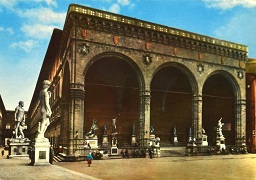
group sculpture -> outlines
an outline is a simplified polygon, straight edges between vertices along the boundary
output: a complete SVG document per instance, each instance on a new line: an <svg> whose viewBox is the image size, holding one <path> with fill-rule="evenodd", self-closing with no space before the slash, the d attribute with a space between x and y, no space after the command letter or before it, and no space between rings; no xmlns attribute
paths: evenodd
<svg viewBox="0 0 256 180"><path fill-rule="evenodd" d="M97 124L97 120L95 119L94 119L91 127L90 130L86 135L87 136L91 138L96 136L96 133L98 128Z"/></svg>

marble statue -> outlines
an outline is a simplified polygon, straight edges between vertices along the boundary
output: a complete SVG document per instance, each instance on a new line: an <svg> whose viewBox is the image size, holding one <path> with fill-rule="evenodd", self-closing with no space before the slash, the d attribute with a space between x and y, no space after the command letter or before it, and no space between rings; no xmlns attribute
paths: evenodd
<svg viewBox="0 0 256 180"><path fill-rule="evenodd" d="M48 91L49 86L50 88L51 82L49 80L44 80L42 84L43 86L42 90L41 90L39 95L40 105L40 110L42 117L42 121L43 122L39 123L38 131L38 135L37 138L44 138L44 135L46 130L50 123L50 120L49 120L52 114L52 113L51 109L49 100L50 101L51 93L52 92Z"/></svg>
<svg viewBox="0 0 256 180"><path fill-rule="evenodd" d="M106 123L103 127L103 135L107 135L107 126Z"/></svg>
<svg viewBox="0 0 256 180"><path fill-rule="evenodd" d="M154 124L150 126L150 134L154 134Z"/></svg>
<svg viewBox="0 0 256 180"><path fill-rule="evenodd" d="M221 122L222 118L221 117L218 121L217 128L217 134L219 137L223 136L222 131L222 126L225 124Z"/></svg>
<svg viewBox="0 0 256 180"><path fill-rule="evenodd" d="M113 117L112 120L112 133L116 133L116 117Z"/></svg>
<svg viewBox="0 0 256 180"><path fill-rule="evenodd" d="M189 137L192 137L192 127L190 125L189 130Z"/></svg>
<svg viewBox="0 0 256 180"><path fill-rule="evenodd" d="M135 124L133 124L132 131L132 135L135 135L136 134L135 129Z"/></svg>
<svg viewBox="0 0 256 180"><path fill-rule="evenodd" d="M177 131L176 127L173 127L173 135L176 136L177 136Z"/></svg>
<svg viewBox="0 0 256 180"><path fill-rule="evenodd" d="M202 127L202 134L206 134L204 127Z"/></svg>
<svg viewBox="0 0 256 180"><path fill-rule="evenodd" d="M19 101L19 105L15 108L15 115L14 113L15 117L15 138L25 138L23 131L25 124L25 112L23 108L24 107L24 103L23 101Z"/></svg>
<svg viewBox="0 0 256 180"><path fill-rule="evenodd" d="M97 120L95 119L94 119L91 127L90 130L86 135L87 136L92 137L96 136L96 132L98 128L97 124Z"/></svg>

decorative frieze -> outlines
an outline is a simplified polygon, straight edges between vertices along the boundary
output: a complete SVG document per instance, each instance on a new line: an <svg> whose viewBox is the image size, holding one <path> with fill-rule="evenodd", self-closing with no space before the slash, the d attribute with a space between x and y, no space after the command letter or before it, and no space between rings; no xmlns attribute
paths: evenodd
<svg viewBox="0 0 256 180"><path fill-rule="evenodd" d="M248 50L247 46L213 38L206 36L185 31L165 26L143 21L138 19L128 17L99 10L83 6L75 5L71 5L68 12L68 16L79 16L75 19L79 19L77 23L87 27L86 28L110 32L110 33L118 35L124 35L129 37L133 37L145 40L147 42L152 42L159 43L176 46L208 53L215 54L237 59L246 60ZM86 31L82 30L81 33L82 37L86 36ZM73 18L69 20L73 21ZM65 27L64 30L65 33Z"/></svg>

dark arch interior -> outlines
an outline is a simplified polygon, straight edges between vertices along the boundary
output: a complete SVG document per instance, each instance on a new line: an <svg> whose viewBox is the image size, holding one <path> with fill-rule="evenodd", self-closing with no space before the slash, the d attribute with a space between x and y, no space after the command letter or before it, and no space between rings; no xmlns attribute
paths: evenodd
<svg viewBox="0 0 256 180"><path fill-rule="evenodd" d="M132 131L132 126L134 123L138 130L139 101L139 85L138 78L136 74L129 63L123 59L118 57L103 57L95 62L88 70L85 77L85 132L88 132L92 124L93 118L97 119L98 130L97 134L99 139L99 143L102 142L103 127L106 123L108 131L109 136L112 133L111 128L111 120L113 116L117 116L117 121L118 143L121 145L125 143L130 143L131 139Z"/></svg>
<svg viewBox="0 0 256 180"><path fill-rule="evenodd" d="M222 117L222 122L224 123L223 132L224 137L226 138L225 143L228 145L235 145L235 126L234 95L232 87L230 82L224 76L220 74L216 74L208 78L204 85L203 90L203 126L208 136L208 141L209 145L214 145L214 141L216 137L216 133L215 128L217 125L218 120Z"/></svg>
<svg viewBox="0 0 256 180"><path fill-rule="evenodd" d="M151 124L154 124L155 130L155 135L161 138L161 146L168 145L172 142L173 138L172 133L174 127L176 127L179 145L185 145L187 141L187 133L189 128L192 124L192 89L189 81L183 72L174 67L164 67L158 71L155 75L152 80L151 89Z"/></svg>

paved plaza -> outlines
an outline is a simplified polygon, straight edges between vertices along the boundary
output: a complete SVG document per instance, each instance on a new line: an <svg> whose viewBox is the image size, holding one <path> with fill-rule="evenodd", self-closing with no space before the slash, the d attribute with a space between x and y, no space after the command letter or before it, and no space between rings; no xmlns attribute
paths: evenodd
<svg viewBox="0 0 256 180"><path fill-rule="evenodd" d="M123 179L126 180L139 180L143 179L154 180L175 179L179 180L183 179L198 180L228 179L232 180L237 179L256 180L256 154L236 155L226 155L204 156L180 157L148 158L110 159L112 160L94 160L91 167L87 167L86 161L74 162L62 162L54 163L54 165L42 166L29 166L29 158L16 158L6 159L6 153L5 156L0 158L0 179L3 180L30 179L28 180L35 179L39 180L42 179L48 180L67 179L92 179L115 180Z"/></svg>

